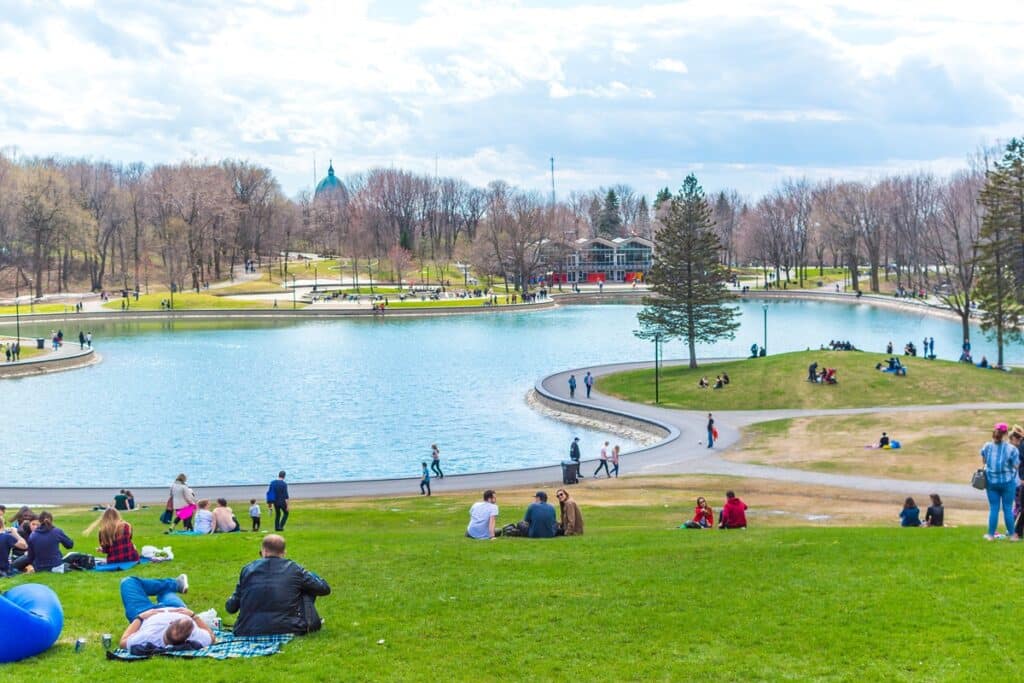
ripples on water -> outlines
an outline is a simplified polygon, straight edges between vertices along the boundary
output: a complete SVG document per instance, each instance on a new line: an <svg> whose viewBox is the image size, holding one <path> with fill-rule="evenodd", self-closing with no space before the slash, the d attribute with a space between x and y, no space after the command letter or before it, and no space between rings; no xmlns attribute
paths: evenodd
<svg viewBox="0 0 1024 683"><path fill-rule="evenodd" d="M633 442L551 420L528 408L523 397L538 378L554 371L603 363L651 359L652 345L635 338L637 306L568 306L548 311L414 319L370 319L272 323L149 322L89 324L104 362L86 369L0 383L6 411L0 426L0 450L5 456L5 485L110 486L168 484L179 471L187 472L194 485L263 482L285 467L292 481L359 479L419 475L420 461L429 460L430 443L439 443L445 472L460 473L552 464L565 459L572 436L580 435L585 457L594 457L605 437L631 450ZM832 338L849 339L862 348L881 350L890 338L897 347L934 335L939 357L955 358L960 351L958 323L870 307L802 301L769 302L768 347L773 352L816 347ZM752 342L762 343L763 315L760 302L742 302L742 327L735 340L698 348L700 357L743 356ZM666 358L685 356L685 345L676 341L666 345ZM990 345L975 342L975 355L996 355ZM70 316L64 335L76 338L79 329ZM1014 346L1008 359L1020 361L1020 350ZM49 332L51 323L29 332Z"/></svg>

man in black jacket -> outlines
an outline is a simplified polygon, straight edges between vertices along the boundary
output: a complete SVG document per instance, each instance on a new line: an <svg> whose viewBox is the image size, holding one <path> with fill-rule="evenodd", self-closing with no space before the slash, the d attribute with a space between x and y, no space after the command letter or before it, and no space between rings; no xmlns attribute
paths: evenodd
<svg viewBox="0 0 1024 683"><path fill-rule="evenodd" d="M226 609L229 614L239 613L233 632L241 636L293 633L303 634L321 629L321 620L314 606L315 597L329 595L331 590L326 581L292 561L285 558L285 540L281 535L271 534L263 538L260 554L262 559L251 562L242 569L236 589L226 602Z"/></svg>

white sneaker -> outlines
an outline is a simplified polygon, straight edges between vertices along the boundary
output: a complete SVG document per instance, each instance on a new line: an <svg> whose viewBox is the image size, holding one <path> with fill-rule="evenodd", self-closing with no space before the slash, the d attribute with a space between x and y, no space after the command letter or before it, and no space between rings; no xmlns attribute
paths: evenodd
<svg viewBox="0 0 1024 683"><path fill-rule="evenodd" d="M182 572L176 579L177 584L178 588L177 592L180 594L187 594L189 587L188 578L186 574Z"/></svg>

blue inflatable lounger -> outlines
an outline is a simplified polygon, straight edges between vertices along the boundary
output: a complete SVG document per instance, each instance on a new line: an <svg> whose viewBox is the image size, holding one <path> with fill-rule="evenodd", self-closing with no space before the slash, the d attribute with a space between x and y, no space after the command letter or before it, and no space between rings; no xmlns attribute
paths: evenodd
<svg viewBox="0 0 1024 683"><path fill-rule="evenodd" d="M47 586L39 584L24 584L15 587L0 596L0 632L6 635L0 639L0 663L15 662L44 652L56 642L62 630L64 619L64 613L57 594Z"/></svg>

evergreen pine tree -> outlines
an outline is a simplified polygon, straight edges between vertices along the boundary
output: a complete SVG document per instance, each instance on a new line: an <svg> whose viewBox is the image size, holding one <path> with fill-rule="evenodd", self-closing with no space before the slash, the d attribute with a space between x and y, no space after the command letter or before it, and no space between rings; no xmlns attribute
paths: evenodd
<svg viewBox="0 0 1024 683"><path fill-rule="evenodd" d="M710 207L696 178L692 173L685 180L678 194L670 200L668 208L655 237L655 261L647 280L655 296L644 299L645 308L638 314L640 328L635 335L652 340L657 334L661 339L680 338L687 340L689 354L689 367L696 368L696 343L712 343L720 339L732 339L738 326L738 310L729 304L733 297L726 285L727 274L719 259L720 242L713 228Z"/></svg>
<svg viewBox="0 0 1024 683"><path fill-rule="evenodd" d="M1021 341L1020 325L1024 319L1024 141L1012 139L1007 146L1006 153L986 174L986 184L979 199L985 210L978 245L978 277L974 295L982 310L981 327L984 333L997 344L997 366L1002 366L1004 361L1004 346L1006 341Z"/></svg>
<svg viewBox="0 0 1024 683"><path fill-rule="evenodd" d="M659 210L664 202L671 200L672 194L669 188L665 187L657 192L654 203L654 209L656 213Z"/></svg>
<svg viewBox="0 0 1024 683"><path fill-rule="evenodd" d="M618 197L613 189L609 189L605 197L599 220L598 231L599 236L612 239L620 236L622 225L622 219L620 214Z"/></svg>

